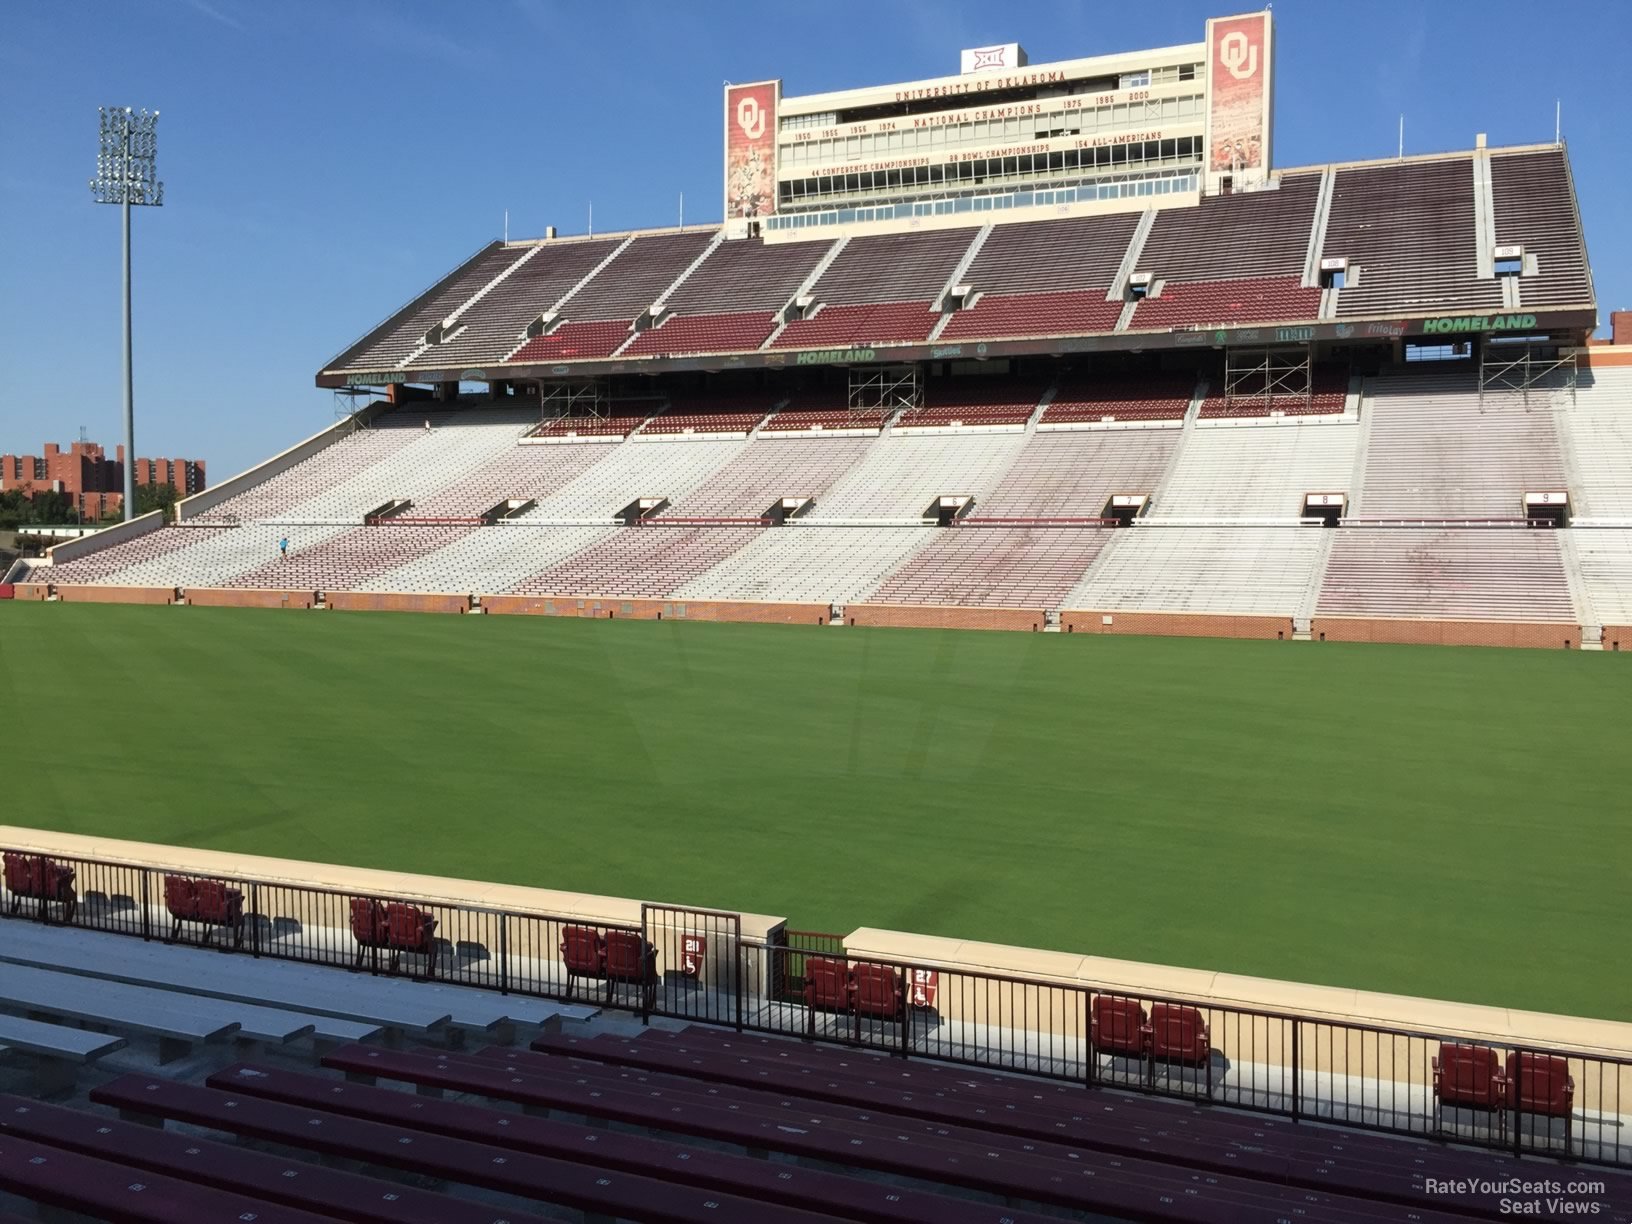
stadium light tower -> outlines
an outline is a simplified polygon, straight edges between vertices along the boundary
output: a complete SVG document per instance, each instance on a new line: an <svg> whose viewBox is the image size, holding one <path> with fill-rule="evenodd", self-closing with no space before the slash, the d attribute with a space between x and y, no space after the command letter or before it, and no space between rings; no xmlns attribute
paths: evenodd
<svg viewBox="0 0 1632 1224"><path fill-rule="evenodd" d="M96 203L121 205L123 214L123 303L125 454L123 492L125 521L135 518L134 473L136 458L134 442L133 401L131 258L131 206L162 206L163 184L156 179L156 127L160 112L135 111L131 108L101 107L100 113L100 141L96 176L88 182Z"/></svg>

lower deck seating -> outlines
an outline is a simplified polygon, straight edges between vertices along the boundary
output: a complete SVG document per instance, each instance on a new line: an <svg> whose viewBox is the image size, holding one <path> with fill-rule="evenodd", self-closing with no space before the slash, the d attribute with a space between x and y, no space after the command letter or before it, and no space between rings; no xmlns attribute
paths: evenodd
<svg viewBox="0 0 1632 1224"><path fill-rule="evenodd" d="M835 603L856 602L871 593L905 557L931 540L940 529L927 527L786 527L760 532L752 541L711 569L674 589L674 598L760 600Z"/></svg>
<svg viewBox="0 0 1632 1224"><path fill-rule="evenodd" d="M761 433L845 429L867 429L875 432L882 427L890 413L881 409L854 409L849 406L847 391L843 388L823 388L795 393L763 426Z"/></svg>
<svg viewBox="0 0 1632 1224"><path fill-rule="evenodd" d="M760 390L678 392L671 394L666 408L647 422L641 431L642 436L696 433L746 433L757 427L767 416L780 395Z"/></svg>
<svg viewBox="0 0 1632 1224"><path fill-rule="evenodd" d="M644 402L613 404L604 416L577 413L556 417L544 422L534 430L532 436L540 438L595 437L624 438L637 429L651 416L657 405Z"/></svg>
<svg viewBox="0 0 1632 1224"><path fill-rule="evenodd" d="M510 590L516 594L664 598L749 544L763 528L676 526L623 527L587 548L517 583Z"/></svg>
<svg viewBox="0 0 1632 1224"><path fill-rule="evenodd" d="M1075 586L1111 535L1109 529L1083 526L1026 528L966 527L939 531L928 545L912 554L869 596L869 602L936 605L1053 608Z"/></svg>
<svg viewBox="0 0 1632 1224"><path fill-rule="evenodd" d="M932 380L925 389L923 405L902 414L895 427L904 430L926 427L997 425L1023 425L1029 420L1046 388L1043 384L1000 377Z"/></svg>
<svg viewBox="0 0 1632 1224"><path fill-rule="evenodd" d="M1317 367L1312 373L1307 394L1289 393L1263 379L1252 380L1236 385L1228 395L1222 386L1215 387L1203 402L1198 415L1203 419L1252 418L1278 416L1317 416L1339 414L1345 411L1347 403L1348 374L1342 370Z"/></svg>
<svg viewBox="0 0 1632 1224"><path fill-rule="evenodd" d="M1181 421L1187 413L1195 388L1194 379L1188 376L1118 376L1096 377L1090 373L1063 378L1040 422L1042 426L1076 423L1102 423L1136 421Z"/></svg>
<svg viewBox="0 0 1632 1224"><path fill-rule="evenodd" d="M1549 530L1501 529L1429 530L1358 528L1337 531L1317 608L1321 615L1431 617L1451 619L1578 622L1556 532Z"/></svg>
<svg viewBox="0 0 1632 1224"><path fill-rule="evenodd" d="M1237 527L1233 528L1139 527L1117 531L1085 578L1066 596L1064 606L1073 609L1269 615L1291 618L1305 614L1329 534L1318 528Z"/></svg>

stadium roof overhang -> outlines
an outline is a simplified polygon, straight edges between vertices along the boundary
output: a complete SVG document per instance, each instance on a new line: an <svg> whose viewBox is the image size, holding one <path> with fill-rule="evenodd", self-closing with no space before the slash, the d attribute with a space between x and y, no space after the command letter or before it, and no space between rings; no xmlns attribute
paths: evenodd
<svg viewBox="0 0 1632 1224"><path fill-rule="evenodd" d="M1229 347L1332 342L1360 344L1419 338L1449 342L1479 336L1546 334L1568 343L1581 344L1598 323L1595 305L1509 313L1422 315L1118 332L1075 336L1032 337L955 342L708 354L665 355L546 363L492 363L479 367L445 367L427 364L387 370L325 370L316 375L319 388L371 387L410 383L490 382L508 380L550 380L618 375L905 363L934 360L975 359L1181 349L1224 349Z"/></svg>

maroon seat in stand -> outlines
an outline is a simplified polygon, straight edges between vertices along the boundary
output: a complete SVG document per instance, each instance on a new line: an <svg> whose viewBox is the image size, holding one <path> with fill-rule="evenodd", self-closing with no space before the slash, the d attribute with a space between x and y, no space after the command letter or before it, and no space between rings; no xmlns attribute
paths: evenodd
<svg viewBox="0 0 1632 1224"><path fill-rule="evenodd" d="M1550 1119L1561 1118L1564 1124L1564 1147L1567 1156L1570 1147L1574 1092L1573 1078L1569 1074L1567 1060L1563 1057L1538 1053L1515 1052L1508 1054L1506 1080L1509 1107L1515 1115L1516 1122L1525 1115Z"/></svg>
<svg viewBox="0 0 1632 1224"><path fill-rule="evenodd" d="M640 988L642 1007L649 1010L654 1000L657 981L657 949L647 945L643 936L635 932L614 930L607 933L604 943L608 1003L618 983L632 984Z"/></svg>
<svg viewBox="0 0 1632 1224"><path fill-rule="evenodd" d="M1212 1067L1209 1029L1200 1011L1195 1007L1157 1002L1151 1009L1149 1049L1152 1061L1152 1074L1156 1063L1176 1064L1181 1066L1205 1069L1207 1095L1212 1095Z"/></svg>
<svg viewBox="0 0 1632 1224"><path fill-rule="evenodd" d="M1496 1050L1488 1046L1463 1043L1442 1043L1432 1062L1435 1132L1441 1130L1441 1109L1446 1106L1487 1113L1499 1129L1504 1123L1503 1111L1506 1103L1506 1082Z"/></svg>
<svg viewBox="0 0 1632 1224"><path fill-rule="evenodd" d="M568 926L563 929L560 950L567 972L566 998L571 999L578 978L586 978L601 981L606 978L606 943L600 934L592 928L580 926Z"/></svg>
<svg viewBox="0 0 1632 1224"><path fill-rule="evenodd" d="M11 894L10 912L16 914L24 898L40 901L39 917L47 922L50 917L49 907L53 902L64 906L63 922L71 922L77 905L77 896L74 890L75 869L55 862L45 856L8 852L3 855L3 869L6 888Z"/></svg>

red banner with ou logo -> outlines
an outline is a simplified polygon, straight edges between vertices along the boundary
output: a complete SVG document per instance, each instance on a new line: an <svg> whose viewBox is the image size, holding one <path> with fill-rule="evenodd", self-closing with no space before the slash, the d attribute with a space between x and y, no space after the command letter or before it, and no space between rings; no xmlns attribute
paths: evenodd
<svg viewBox="0 0 1632 1224"><path fill-rule="evenodd" d="M1268 168L1269 85L1271 72L1271 30L1269 13L1263 12L1244 16L1209 20L1207 28L1207 82L1208 104L1207 121L1208 169L1217 172L1261 171Z"/></svg>
<svg viewBox="0 0 1632 1224"><path fill-rule="evenodd" d="M780 81L728 86L725 91L725 215L728 219L770 215L776 208L776 155L778 120L777 115Z"/></svg>

